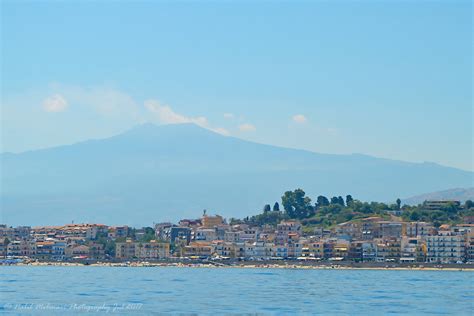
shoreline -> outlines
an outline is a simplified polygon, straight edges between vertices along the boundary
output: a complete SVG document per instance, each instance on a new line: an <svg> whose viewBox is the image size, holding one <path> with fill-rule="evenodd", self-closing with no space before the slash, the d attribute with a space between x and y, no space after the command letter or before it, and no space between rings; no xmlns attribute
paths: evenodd
<svg viewBox="0 0 474 316"><path fill-rule="evenodd" d="M415 264L411 265L389 264L386 265L382 264L357 263L325 264L321 263L315 264L310 264L290 262L271 263L249 262L226 264L218 262L198 262L194 263L186 262L152 262L146 261L124 262L96 262L92 263L82 262L60 262L39 261L35 262L27 262L11 264L4 264L0 266L23 266L42 267L46 266L61 267L113 267L117 268L132 267L136 268L155 267L188 268L231 268L254 269L277 269L320 270L386 270L409 271L457 271L474 272L474 265L464 264L455 265L451 264L444 265L436 264Z"/></svg>

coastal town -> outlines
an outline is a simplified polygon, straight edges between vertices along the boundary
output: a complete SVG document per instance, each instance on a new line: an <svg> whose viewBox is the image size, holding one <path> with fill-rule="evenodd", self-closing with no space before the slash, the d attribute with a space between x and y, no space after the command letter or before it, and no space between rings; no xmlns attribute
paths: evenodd
<svg viewBox="0 0 474 316"><path fill-rule="evenodd" d="M199 219L182 219L176 224L168 222L155 224L151 227L136 228L125 226L111 226L89 223L34 227L0 225L0 259L3 265L25 262L86 262L176 261L210 260L223 262L230 261L280 261L346 263L399 263L474 264L474 216L464 216L461 223L436 225L425 221L406 221L399 216L401 212L387 210L379 216L369 216L337 224L330 227L304 225L305 221L294 219L283 219L274 225L268 224L258 225L251 221L231 219L228 223L222 216L203 213ZM454 205L459 208L465 207L458 201L425 201L422 206L429 212L439 210L448 205ZM274 209L265 212L280 212Z"/></svg>

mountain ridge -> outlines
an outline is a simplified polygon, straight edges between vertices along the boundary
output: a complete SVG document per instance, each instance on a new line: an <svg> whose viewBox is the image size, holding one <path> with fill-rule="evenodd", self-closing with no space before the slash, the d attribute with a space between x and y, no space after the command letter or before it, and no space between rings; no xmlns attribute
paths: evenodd
<svg viewBox="0 0 474 316"><path fill-rule="evenodd" d="M2 221L14 224L59 224L73 220L108 222L113 221L117 224L148 224L152 221L171 220L199 215L204 208L228 216L242 216L257 212L263 204L278 200L284 191L300 187L306 190L309 196L350 194L362 200L375 200L392 202L400 196L409 196L456 187L468 187L472 181L472 172L436 164L414 163L356 154L350 155L326 154L256 143L229 136L223 136L192 124L183 124L160 126L146 124L112 137L14 154L2 154Z"/></svg>
<svg viewBox="0 0 474 316"><path fill-rule="evenodd" d="M414 196L408 198L402 199L402 203L410 205L415 205L423 203L426 200L458 200L463 203L467 200L474 200L474 186L469 188L455 188L439 191L426 193Z"/></svg>
<svg viewBox="0 0 474 316"><path fill-rule="evenodd" d="M42 148L22 151L20 152L0 152L0 156L13 156L31 153L35 153L39 152L65 148L72 146L90 144L106 140L110 140L146 130L152 131L158 129L164 129L176 127L191 127L197 131L203 131L211 135L228 138L253 144L286 150L296 151L330 157L348 157L346 156L383 160L389 162L408 164L425 165L430 165L439 167L448 168L469 172L471 171L430 161L414 162L375 156L362 153L339 154L325 153L299 148L293 148L256 142L228 135L222 135L205 128L201 127L194 123L167 124L163 125L158 125L148 122L146 122L135 126L115 135L109 137L89 139L68 144L65 144Z"/></svg>

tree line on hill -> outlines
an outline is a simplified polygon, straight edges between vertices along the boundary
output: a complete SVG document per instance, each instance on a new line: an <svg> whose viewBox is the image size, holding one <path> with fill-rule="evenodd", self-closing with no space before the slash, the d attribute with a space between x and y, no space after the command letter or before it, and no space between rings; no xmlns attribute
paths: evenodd
<svg viewBox="0 0 474 316"><path fill-rule="evenodd" d="M363 202L355 199L349 194L344 198L341 196L334 196L330 198L320 195L316 199L314 204L302 189L297 189L292 191L286 191L281 198L281 203L283 210L280 209L280 204L276 201L273 206L266 204L260 214L242 219L231 219L231 224L244 223L255 225L272 225L274 226L283 220L294 219L302 221L303 225L329 227L340 223L372 216L378 216L387 219L391 218L388 211L400 211L403 220L412 221L421 221L432 222L436 226L446 223L457 223L462 222L463 216L474 215L474 203L468 199L461 208L451 203L439 210L424 210L422 204L415 206L405 205L401 206L401 200L397 199L394 204L389 204L378 202Z"/></svg>

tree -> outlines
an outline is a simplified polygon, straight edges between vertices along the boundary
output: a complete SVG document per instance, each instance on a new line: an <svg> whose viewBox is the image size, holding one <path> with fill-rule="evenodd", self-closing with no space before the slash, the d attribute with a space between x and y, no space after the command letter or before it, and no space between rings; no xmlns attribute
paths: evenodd
<svg viewBox="0 0 474 316"><path fill-rule="evenodd" d="M144 229L144 233L142 237L140 239L141 242L148 242L151 240L156 239L155 232L153 228L151 227L145 227Z"/></svg>
<svg viewBox="0 0 474 316"><path fill-rule="evenodd" d="M474 202L471 200L466 200L464 206L465 210L466 209L474 208Z"/></svg>
<svg viewBox="0 0 474 316"><path fill-rule="evenodd" d="M346 198L346 205L349 206L347 207L352 206L353 201L354 201L351 195L347 195Z"/></svg>
<svg viewBox="0 0 474 316"><path fill-rule="evenodd" d="M115 257L116 245L116 244L113 240L109 240L105 243L104 248L104 250L105 254L109 255L111 257Z"/></svg>
<svg viewBox="0 0 474 316"><path fill-rule="evenodd" d="M455 204L451 202L446 205L447 206L442 207L442 211L443 211L451 215L456 214L458 211L458 206Z"/></svg>
<svg viewBox="0 0 474 316"><path fill-rule="evenodd" d="M279 223L284 219L285 219L285 215L278 211L272 212L268 211L251 217L248 221L249 224L261 226L266 225L270 225L275 226Z"/></svg>
<svg viewBox="0 0 474 316"><path fill-rule="evenodd" d="M343 200L342 196L338 196L338 204L342 206L346 206L344 204L344 198Z"/></svg>
<svg viewBox="0 0 474 316"><path fill-rule="evenodd" d="M417 211L413 211L410 215L410 220L414 221L418 221L419 220L421 216L419 212Z"/></svg>
<svg viewBox="0 0 474 316"><path fill-rule="evenodd" d="M317 207L319 207L319 208L324 206L328 206L330 204L328 198L327 198L324 196L321 195L317 197Z"/></svg>
<svg viewBox="0 0 474 316"><path fill-rule="evenodd" d="M400 210L401 208L401 201L398 197L396 201L397 206L397 210Z"/></svg>
<svg viewBox="0 0 474 316"><path fill-rule="evenodd" d="M273 207L273 211L280 211L280 206L278 202L275 202L274 206Z"/></svg>
<svg viewBox="0 0 474 316"><path fill-rule="evenodd" d="M336 205L334 204L339 204L339 200L338 197L334 196L331 198L330 204Z"/></svg>
<svg viewBox="0 0 474 316"><path fill-rule="evenodd" d="M285 210L287 215L291 218L295 218L302 219L307 217L311 215L313 211L311 204L311 200L309 197L305 196L305 192L301 189L297 189L293 191L286 191L282 197L282 204Z"/></svg>
<svg viewBox="0 0 474 316"><path fill-rule="evenodd" d="M266 213L271 211L271 206L268 204L267 203L264 207L263 212Z"/></svg>
<svg viewBox="0 0 474 316"><path fill-rule="evenodd" d="M230 226L231 225L235 225L242 224L245 222L243 220L236 218L231 217L229 221Z"/></svg>
<svg viewBox="0 0 474 316"><path fill-rule="evenodd" d="M286 191L282 197L282 204L286 213L290 218L294 218L296 214L295 209L295 203L296 205L294 194L292 191Z"/></svg>

